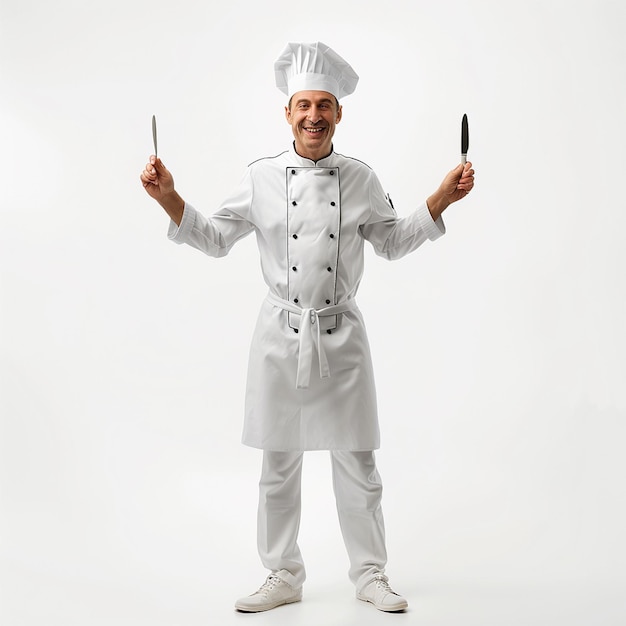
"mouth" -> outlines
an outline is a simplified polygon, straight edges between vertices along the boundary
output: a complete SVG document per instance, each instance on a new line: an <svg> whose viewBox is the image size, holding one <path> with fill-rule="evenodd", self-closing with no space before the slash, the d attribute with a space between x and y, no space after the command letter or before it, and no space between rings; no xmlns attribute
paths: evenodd
<svg viewBox="0 0 626 626"><path fill-rule="evenodd" d="M303 130L308 133L313 135L321 133L326 130L326 127L303 127Z"/></svg>

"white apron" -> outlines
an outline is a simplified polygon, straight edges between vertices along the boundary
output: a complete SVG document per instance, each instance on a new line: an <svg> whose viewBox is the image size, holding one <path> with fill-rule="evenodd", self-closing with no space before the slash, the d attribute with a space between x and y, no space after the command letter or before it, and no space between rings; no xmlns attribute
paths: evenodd
<svg viewBox="0 0 626 626"><path fill-rule="evenodd" d="M395 260L414 250L427 239L434 240L446 232L441 218L434 223L425 203L406 218L398 218L373 171L360 161L333 152L317 163L299 156L293 148L275 157L262 159L250 165L239 187L211 218L206 218L186 203L180 227L171 222L168 236L177 243L186 243L214 257L225 256L239 239L254 231L257 237L263 275L270 293L262 304L250 350L242 443L261 449L286 451L309 450L374 450L380 446L374 378L364 321L354 299L364 270L363 241L369 240L378 255Z"/></svg>

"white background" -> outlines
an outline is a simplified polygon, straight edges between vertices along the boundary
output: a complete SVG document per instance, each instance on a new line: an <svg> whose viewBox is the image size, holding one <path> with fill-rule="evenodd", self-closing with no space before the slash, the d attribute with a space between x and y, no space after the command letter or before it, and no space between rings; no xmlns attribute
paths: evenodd
<svg viewBox="0 0 626 626"><path fill-rule="evenodd" d="M492 0L297 3L284 1L140 1L2 0L0 12L1 342L0 383L1 437L0 620L5 626L229 624L249 619L262 624L362 624L394 619L354 600L333 502L326 452L306 455L301 545L309 571L304 602L255 617L236 614L233 600L254 591L266 576L256 556L255 515L260 452L240 446L247 350L264 289L253 237L241 242L226 259L214 260L166 241L167 216L143 191L138 177L151 151L150 117L159 120L159 151L184 197L209 214L238 182L250 160L284 151L292 137L283 117L284 96L273 85L273 62L288 41L324 41L350 62L362 79L356 92L346 100L334 147L373 166L401 216L414 210L458 161L460 116L468 113L476 186L469 198L446 211L447 236L392 265L369 252L359 303L367 321L377 375L382 435L380 453L392 584L411 601L402 623L432 625L622 624L626 621L623 451L626 432L624 189L626 10L618 0L508 2Z"/></svg>

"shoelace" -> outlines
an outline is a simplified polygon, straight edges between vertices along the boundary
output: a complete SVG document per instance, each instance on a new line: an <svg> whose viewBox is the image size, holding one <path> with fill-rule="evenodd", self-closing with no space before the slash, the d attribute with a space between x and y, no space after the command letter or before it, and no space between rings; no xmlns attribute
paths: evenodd
<svg viewBox="0 0 626 626"><path fill-rule="evenodd" d="M382 575L377 575L374 579L377 588L384 590L395 595L398 595L390 586L386 577Z"/></svg>
<svg viewBox="0 0 626 626"><path fill-rule="evenodd" d="M265 582L259 589L256 593L259 594L267 595L267 593L273 589L275 585L282 581L280 578L272 574L270 574L267 578Z"/></svg>

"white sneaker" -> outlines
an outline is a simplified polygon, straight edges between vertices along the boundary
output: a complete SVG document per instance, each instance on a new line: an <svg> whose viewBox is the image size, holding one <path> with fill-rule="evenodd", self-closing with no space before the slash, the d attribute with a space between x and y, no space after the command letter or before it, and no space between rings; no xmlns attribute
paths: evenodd
<svg viewBox="0 0 626 626"><path fill-rule="evenodd" d="M361 591L357 593L356 597L360 600L372 603L378 609L382 611L400 611L408 608L408 602L401 596L392 590L385 575L379 574L374 577L369 583L365 585Z"/></svg>
<svg viewBox="0 0 626 626"><path fill-rule="evenodd" d="M290 585L274 574L270 574L263 585L252 595L239 599L235 604L235 609L246 612L257 612L266 611L285 604L301 601L302 597L302 588L293 589Z"/></svg>

